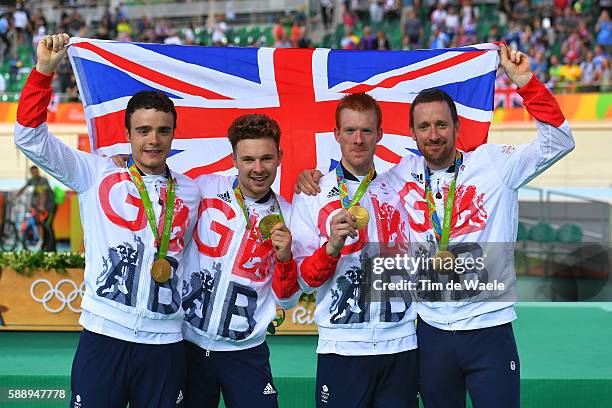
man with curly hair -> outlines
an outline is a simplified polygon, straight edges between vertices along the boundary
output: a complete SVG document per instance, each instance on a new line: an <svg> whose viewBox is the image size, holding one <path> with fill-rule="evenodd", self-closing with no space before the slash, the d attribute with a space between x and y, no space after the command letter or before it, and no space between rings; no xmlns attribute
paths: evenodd
<svg viewBox="0 0 612 408"><path fill-rule="evenodd" d="M228 137L233 149L233 161L238 172L237 176L203 175L197 179L202 195L199 217L193 241L187 251L188 262L183 292L183 307L185 311L183 333L186 340L188 376L186 399L188 407L217 407L222 393L226 407L278 407L277 392L273 382L269 360L269 351L265 341L266 330L275 320L277 304L287 309L295 305L299 298L296 264L291 253L292 236L287 226L291 216L290 204L271 190L282 156L280 145L280 130L276 121L264 115L250 114L237 118L228 129Z"/></svg>

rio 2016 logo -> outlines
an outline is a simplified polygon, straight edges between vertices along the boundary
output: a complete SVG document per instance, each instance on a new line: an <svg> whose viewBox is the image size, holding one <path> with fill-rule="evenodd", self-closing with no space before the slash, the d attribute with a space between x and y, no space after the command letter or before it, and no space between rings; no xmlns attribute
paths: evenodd
<svg viewBox="0 0 612 408"><path fill-rule="evenodd" d="M292 316L292 322L295 324L305 325L314 323L314 311L307 309L303 306L300 305L294 309Z"/></svg>

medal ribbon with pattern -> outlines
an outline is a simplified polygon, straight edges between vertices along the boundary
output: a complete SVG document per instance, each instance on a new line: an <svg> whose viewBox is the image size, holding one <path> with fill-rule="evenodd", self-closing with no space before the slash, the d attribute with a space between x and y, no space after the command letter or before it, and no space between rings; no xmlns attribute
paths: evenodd
<svg viewBox="0 0 612 408"><path fill-rule="evenodd" d="M165 259L167 255L174 213L175 187L175 183L168 171L167 177L166 198L166 209L164 217L164 223L161 237L159 236L156 225L155 216L151 201L140 173L134 163L129 168L130 175L139 192L148 221L150 227L156 240L159 245L156 259Z"/></svg>
<svg viewBox="0 0 612 408"><path fill-rule="evenodd" d="M453 207L454 203L456 185L456 181L460 167L462 163L463 157L461 152L457 151L454 165L455 165L454 177L449 187L447 197L444 204L444 217L443 224L441 227L431 187L430 170L425 162L425 194L430 217L436 239L438 242L440 251L445 251L448 249L448 245L450 234Z"/></svg>
<svg viewBox="0 0 612 408"><path fill-rule="evenodd" d="M346 182L340 161L336 167L336 173L338 186L340 193L340 199L342 207L347 210L351 207L357 205L362 197L366 191L370 183L374 176L374 168L372 167L368 172L364 179L361 182L352 200L349 198L348 189L346 185Z"/></svg>
<svg viewBox="0 0 612 408"><path fill-rule="evenodd" d="M242 211L246 220L248 230L251 230L251 225L247 207L245 201L243 194L241 192L238 181L238 178L236 178L233 183L233 188L235 196ZM280 222L284 224L284 220L279 202L274 192L272 190L272 196L274 199L279 212L278 217L280 220ZM260 222L260 232L262 227L261 224L264 219L273 214L270 214L262 219ZM270 236L263 236L268 234L262 234L262 237L266 239ZM273 225L270 225L270 229L271 229Z"/></svg>
<svg viewBox="0 0 612 408"><path fill-rule="evenodd" d="M247 229L250 230L251 226L248 212L243 194L241 192L238 181L238 178L236 178L233 183L233 187L234 193L239 205L241 208L247 223ZM282 317L274 319L273 321L268 324L267 331L272 335L274 335L276 331L276 327L280 326L284 322L285 318L285 313L283 309L280 309L282 313ZM284 225L284 220L279 202L274 192L272 190L272 195L275 201L279 212L278 217ZM262 228L262 223L264 219L273 214L270 214L262 219L260 222L260 233ZM271 237L267 236L263 237L264 234L262 231L262 237L266 239ZM268 228L271 229L273 225Z"/></svg>

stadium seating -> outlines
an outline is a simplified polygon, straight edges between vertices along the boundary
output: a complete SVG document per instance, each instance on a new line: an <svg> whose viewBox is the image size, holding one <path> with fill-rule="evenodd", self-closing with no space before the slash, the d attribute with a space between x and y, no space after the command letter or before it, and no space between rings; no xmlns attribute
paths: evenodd
<svg viewBox="0 0 612 408"><path fill-rule="evenodd" d="M528 236L529 240L539 243L552 243L555 239L555 232L553 227L549 224L544 222L540 222L532 227L529 231Z"/></svg>
<svg viewBox="0 0 612 408"><path fill-rule="evenodd" d="M572 223L567 223L563 224L556 229L550 224L545 222L539 222L528 229L523 222L519 222L517 231L516 260L517 274L541 274L539 273L549 274L551 263L559 261L576 249L575 244L583 242L583 230L579 225ZM535 268L531 268L534 265L541 265L543 269Z"/></svg>
<svg viewBox="0 0 612 408"><path fill-rule="evenodd" d="M578 243L582 242L583 235L583 231L577 224L568 223L560 226L557 230L555 234L555 241L562 243Z"/></svg>

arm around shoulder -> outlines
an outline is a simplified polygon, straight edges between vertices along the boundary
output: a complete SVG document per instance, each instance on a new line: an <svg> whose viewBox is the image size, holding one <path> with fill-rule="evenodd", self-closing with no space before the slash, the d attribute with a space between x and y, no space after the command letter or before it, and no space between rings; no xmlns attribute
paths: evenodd
<svg viewBox="0 0 612 408"><path fill-rule="evenodd" d="M301 289L307 293L312 293L315 289L323 284L334 274L339 257L335 258L329 256L325 251L326 243L321 245L321 239L317 224L317 219L319 212L319 201L317 196L307 196L303 194L295 194L292 205L292 214L290 226L293 237L292 247L294 256L297 262L298 274L298 281Z"/></svg>

